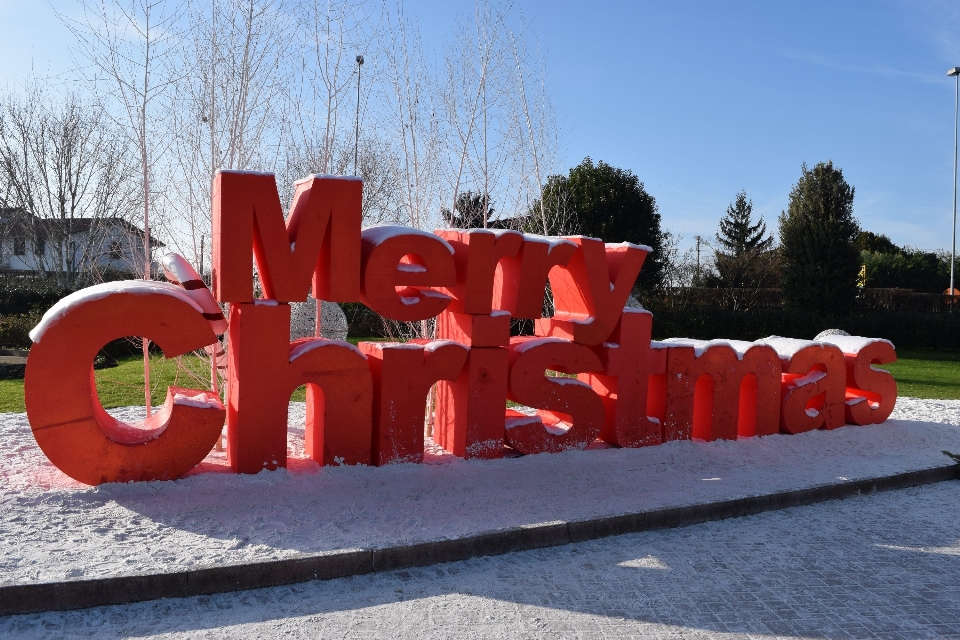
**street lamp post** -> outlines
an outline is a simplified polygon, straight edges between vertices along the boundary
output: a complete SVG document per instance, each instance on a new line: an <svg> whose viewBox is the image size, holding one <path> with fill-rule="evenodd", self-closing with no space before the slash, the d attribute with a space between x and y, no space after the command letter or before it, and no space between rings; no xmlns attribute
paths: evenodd
<svg viewBox="0 0 960 640"><path fill-rule="evenodd" d="M356 61L358 65L357 101L356 116L355 145L355 157L354 174L358 176L358 153L359 131L359 120L360 98L360 76L361 68L364 62L364 57L358 54L356 57Z"/></svg>
<svg viewBox="0 0 960 640"><path fill-rule="evenodd" d="M953 210L952 243L949 293L950 297L950 309L952 313L955 299L954 290L955 257L956 251L957 174L957 157L958 135L958 127L960 127L960 67L955 67L948 70L947 75L956 78L955 105L955 124L954 157L953 188Z"/></svg>

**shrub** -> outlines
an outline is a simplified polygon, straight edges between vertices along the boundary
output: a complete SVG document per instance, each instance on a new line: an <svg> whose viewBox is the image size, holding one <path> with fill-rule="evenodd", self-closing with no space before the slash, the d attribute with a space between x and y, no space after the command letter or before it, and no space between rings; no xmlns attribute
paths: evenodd
<svg viewBox="0 0 960 640"><path fill-rule="evenodd" d="M0 316L0 348L11 349L29 349L32 343L29 337L29 332L40 320L42 314L38 312L33 312L28 314L8 315Z"/></svg>
<svg viewBox="0 0 960 640"><path fill-rule="evenodd" d="M655 338L684 337L699 339L737 339L750 341L773 335L810 340L823 329L840 328L851 334L889 339L899 348L960 349L960 314L935 314L906 311L874 312L857 311L841 318L823 316L811 311L787 307L779 308L759 308L744 312L712 306L692 306L681 309L654 309L653 331Z"/></svg>
<svg viewBox="0 0 960 640"><path fill-rule="evenodd" d="M341 303L341 306L347 319L348 325L348 336L356 338L359 337L386 337L384 321L377 314L364 304L360 303Z"/></svg>
<svg viewBox="0 0 960 640"><path fill-rule="evenodd" d="M786 299L794 308L818 311L822 314L843 317L853 306L857 293L857 276L861 266L860 257L854 245L860 230L853 216L854 189L844 180L841 170L826 161L810 169L803 165L801 178L791 191L788 209L780 215L780 234L783 277L782 285Z"/></svg>
<svg viewBox="0 0 960 640"><path fill-rule="evenodd" d="M907 249L897 253L886 253L863 251L860 259L867 269L867 286L877 288L895 288L910 289L921 292L941 293L949 286L949 260L944 261L935 253L922 252L918 250Z"/></svg>
<svg viewBox="0 0 960 640"><path fill-rule="evenodd" d="M28 314L34 311L45 311L60 299L70 294L71 290L49 285L42 283L32 283L32 287L20 284L11 286L0 286L0 316Z"/></svg>

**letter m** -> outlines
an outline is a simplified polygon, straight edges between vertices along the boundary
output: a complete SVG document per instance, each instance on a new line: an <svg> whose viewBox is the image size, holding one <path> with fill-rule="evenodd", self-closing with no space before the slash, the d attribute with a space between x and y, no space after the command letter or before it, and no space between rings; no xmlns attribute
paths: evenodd
<svg viewBox="0 0 960 640"><path fill-rule="evenodd" d="M362 182L358 179L312 176L297 182L289 216L285 221L274 174L236 171L219 171L214 179L212 205L213 229L213 293L220 302L249 302L254 299L253 260L255 256L264 297L282 302L305 301L312 284L315 299L344 302L359 301Z"/></svg>

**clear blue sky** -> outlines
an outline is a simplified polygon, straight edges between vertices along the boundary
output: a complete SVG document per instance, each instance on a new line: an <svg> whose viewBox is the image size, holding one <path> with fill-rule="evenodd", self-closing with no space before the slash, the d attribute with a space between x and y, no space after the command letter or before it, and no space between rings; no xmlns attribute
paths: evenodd
<svg viewBox="0 0 960 640"><path fill-rule="evenodd" d="M586 155L635 172L658 201L665 227L682 234L688 247L694 234L712 236L728 202L743 188L773 228L803 163L832 159L856 190L855 213L865 229L889 235L894 242L930 250L950 247L952 188L954 80L946 76L947 68L960 65L960 2L620 2L594 3L555 0L515 0L531 24L546 57L552 88L564 126L565 166L574 166ZM0 83L17 81L33 66L37 72L69 69L69 33L59 25L48 4L39 0L0 0ZM426 44L446 38L457 15L472 12L473 0L406 0L408 14L417 16Z"/></svg>

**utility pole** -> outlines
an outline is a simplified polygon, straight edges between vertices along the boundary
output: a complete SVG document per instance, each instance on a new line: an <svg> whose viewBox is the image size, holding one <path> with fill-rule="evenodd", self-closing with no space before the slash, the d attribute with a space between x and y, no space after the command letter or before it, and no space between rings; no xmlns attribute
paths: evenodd
<svg viewBox="0 0 960 640"><path fill-rule="evenodd" d="M701 236L695 236L696 242L696 256L697 254L695 281L695 286L700 286L700 254Z"/></svg>
<svg viewBox="0 0 960 640"><path fill-rule="evenodd" d="M956 78L955 111L954 167L953 176L953 217L952 240L949 298L951 314L956 299L954 285L955 262L956 246L956 219L957 197L957 158L958 126L960 126L960 98L960 67L955 67L948 70L947 75Z"/></svg>
<svg viewBox="0 0 960 640"><path fill-rule="evenodd" d="M355 143L355 152L354 175L359 177L358 168L358 155L359 133L360 92L361 85L360 83L361 69L364 62L364 57L358 54L356 57L356 61L358 65L357 99L356 116Z"/></svg>

